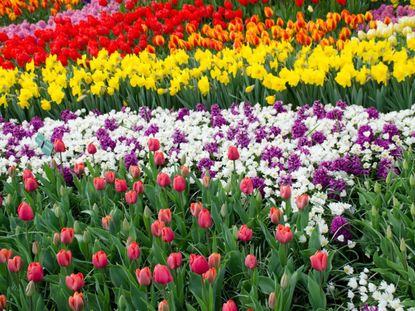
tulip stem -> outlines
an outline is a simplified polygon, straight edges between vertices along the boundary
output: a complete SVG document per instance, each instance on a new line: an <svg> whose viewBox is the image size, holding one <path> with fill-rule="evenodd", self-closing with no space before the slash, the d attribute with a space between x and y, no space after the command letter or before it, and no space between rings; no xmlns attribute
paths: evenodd
<svg viewBox="0 0 415 311"><path fill-rule="evenodd" d="M208 248L208 252L209 254L211 253L209 239L209 233L207 228L205 232L206 239L206 243Z"/></svg>

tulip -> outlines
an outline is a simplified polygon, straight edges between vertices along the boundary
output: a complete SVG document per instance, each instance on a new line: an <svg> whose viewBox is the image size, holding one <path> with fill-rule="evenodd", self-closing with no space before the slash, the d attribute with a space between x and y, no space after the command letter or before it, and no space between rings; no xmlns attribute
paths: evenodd
<svg viewBox="0 0 415 311"><path fill-rule="evenodd" d="M77 176L78 174L78 176L83 174L85 170L85 166L84 163L80 162L82 163L76 163L74 166L74 171Z"/></svg>
<svg viewBox="0 0 415 311"><path fill-rule="evenodd" d="M280 195L282 199L287 200L291 197L291 186L289 185L284 185L280 186Z"/></svg>
<svg viewBox="0 0 415 311"><path fill-rule="evenodd" d="M257 261L255 256L251 254L248 254L245 259L245 265L248 269L252 269L251 270L255 268L257 264Z"/></svg>
<svg viewBox="0 0 415 311"><path fill-rule="evenodd" d="M303 5L304 1L305 0L293 0L295 1L295 5L299 7L301 7Z"/></svg>
<svg viewBox="0 0 415 311"><path fill-rule="evenodd" d="M160 209L158 215L158 220L165 223L165 224L169 224L170 223L172 219L172 215L171 210L167 208L168 209Z"/></svg>
<svg viewBox="0 0 415 311"><path fill-rule="evenodd" d="M276 296L275 292L271 292L268 298L268 305L270 309L274 310L275 308Z"/></svg>
<svg viewBox="0 0 415 311"><path fill-rule="evenodd" d="M227 302L223 304L222 309L222 311L236 311L238 310L237 307L236 303L232 300L228 300Z"/></svg>
<svg viewBox="0 0 415 311"><path fill-rule="evenodd" d="M0 295L0 310L6 310L7 304L7 299L5 295Z"/></svg>
<svg viewBox="0 0 415 311"><path fill-rule="evenodd" d="M138 178L141 172L140 173L140 168L136 165L131 165L129 168L130 175L135 179Z"/></svg>
<svg viewBox="0 0 415 311"><path fill-rule="evenodd" d="M240 183L240 188L241 192L247 195L248 195L252 194L253 190L253 183L251 179L252 178L246 177L245 178L244 177Z"/></svg>
<svg viewBox="0 0 415 311"><path fill-rule="evenodd" d="M81 289L84 285L84 277L82 273L80 272L76 274L73 273L65 278L65 281L67 288L73 291L77 291Z"/></svg>
<svg viewBox="0 0 415 311"><path fill-rule="evenodd" d="M211 284L215 281L217 274L216 269L217 268L213 267L206 272L202 274L202 278L207 281Z"/></svg>
<svg viewBox="0 0 415 311"><path fill-rule="evenodd" d="M323 251L316 251L316 252L312 257L311 255L310 260L312 268L316 270L316 271L323 272L327 270L328 257L327 252Z"/></svg>
<svg viewBox="0 0 415 311"><path fill-rule="evenodd" d="M169 311L169 306L168 301L164 299L164 300L161 301L158 306L158 311Z"/></svg>
<svg viewBox="0 0 415 311"><path fill-rule="evenodd" d="M190 254L190 265L191 271L197 274L201 275L206 272L209 268L208 262L206 260L204 256L194 254Z"/></svg>
<svg viewBox="0 0 415 311"><path fill-rule="evenodd" d="M195 203L191 203L190 208L191 213L194 217L198 217L200 212L203 208L203 206L201 202L193 202Z"/></svg>
<svg viewBox="0 0 415 311"><path fill-rule="evenodd" d="M155 283L164 285L169 283L173 281L173 278L167 266L161 265L162 264L157 264L154 269L153 274L153 278Z"/></svg>
<svg viewBox="0 0 415 311"><path fill-rule="evenodd" d="M183 192L186 188L186 181L184 177L180 175L176 175L173 180L173 189L178 192Z"/></svg>
<svg viewBox="0 0 415 311"><path fill-rule="evenodd" d="M156 153L155 151L154 158L154 162L156 165L157 166L161 166L165 164L165 157L163 152L159 151L157 151Z"/></svg>
<svg viewBox="0 0 415 311"><path fill-rule="evenodd" d="M60 238L62 243L65 244L71 244L73 240L74 236L74 229L72 228L63 228L61 229Z"/></svg>
<svg viewBox="0 0 415 311"><path fill-rule="evenodd" d="M164 242L169 243L173 241L175 236L174 232L173 231L170 227L163 227L162 230L161 237Z"/></svg>
<svg viewBox="0 0 415 311"><path fill-rule="evenodd" d="M56 139L54 142L54 150L56 153L60 153L65 152L66 147L65 146L64 142L60 139Z"/></svg>
<svg viewBox="0 0 415 311"><path fill-rule="evenodd" d="M66 250L62 249L57 253L56 258L59 266L63 267L67 267L70 265L71 265L72 258L72 254L70 250Z"/></svg>
<svg viewBox="0 0 415 311"><path fill-rule="evenodd" d="M160 237L162 233L162 229L165 227L165 223L159 220L155 220L151 225L151 231L152 235L156 237Z"/></svg>
<svg viewBox="0 0 415 311"><path fill-rule="evenodd" d="M99 269L104 268L107 266L108 262L106 253L104 251L100 250L92 256L92 262L95 268Z"/></svg>
<svg viewBox="0 0 415 311"><path fill-rule="evenodd" d="M126 180L116 179L115 180L115 188L116 192L123 192L127 191L128 188Z"/></svg>
<svg viewBox="0 0 415 311"><path fill-rule="evenodd" d="M8 167L7 173L9 176L13 176L16 170L16 167L12 165Z"/></svg>
<svg viewBox="0 0 415 311"><path fill-rule="evenodd" d="M213 223L211 215L209 210L205 208L203 208L200 212L198 216L198 224L201 228L206 229L210 228L211 227Z"/></svg>
<svg viewBox="0 0 415 311"><path fill-rule="evenodd" d="M282 215L281 210L275 207L271 207L269 215L270 219L273 224L278 225L280 221L281 213Z"/></svg>
<svg viewBox="0 0 415 311"><path fill-rule="evenodd" d="M22 176L23 180L30 178L34 178L34 176L31 170L29 169L25 169L24 171L23 169Z"/></svg>
<svg viewBox="0 0 415 311"><path fill-rule="evenodd" d="M182 175L184 176L188 176L190 172L189 168L187 167L189 166L183 165L182 165L180 169Z"/></svg>
<svg viewBox="0 0 415 311"><path fill-rule="evenodd" d="M83 295L82 293L75 292L74 295L69 297L68 302L69 306L72 311L80 311L82 310L84 306Z"/></svg>
<svg viewBox="0 0 415 311"><path fill-rule="evenodd" d="M43 269L42 265L38 262L33 262L29 264L27 271L27 277L28 281L32 281L35 283L42 281L44 276L43 273Z"/></svg>
<svg viewBox="0 0 415 311"><path fill-rule="evenodd" d="M92 143L91 143L87 145L87 152L92 155L94 155L97 151L97 150L96 146Z"/></svg>
<svg viewBox="0 0 415 311"><path fill-rule="evenodd" d="M219 268L221 260L221 255L218 253L212 253L208 258L208 262L209 268L216 267L214 268Z"/></svg>
<svg viewBox="0 0 415 311"><path fill-rule="evenodd" d="M148 147L150 151L154 152L159 150L160 148L160 144L159 140L154 138L150 138L148 141Z"/></svg>
<svg viewBox="0 0 415 311"><path fill-rule="evenodd" d="M115 179L115 172L113 171L107 171L104 173L105 181L108 183L114 183Z"/></svg>
<svg viewBox="0 0 415 311"><path fill-rule="evenodd" d="M271 7L265 7L264 10L265 16L268 18L272 17L273 13L273 11Z"/></svg>
<svg viewBox="0 0 415 311"><path fill-rule="evenodd" d="M24 179L24 187L27 192L31 192L35 191L38 187L38 184L35 178L29 177L31 178Z"/></svg>
<svg viewBox="0 0 415 311"><path fill-rule="evenodd" d="M167 260L167 264L171 270L174 270L181 266L182 262L182 254L179 252L175 252L177 253L172 253L168 256Z"/></svg>
<svg viewBox="0 0 415 311"><path fill-rule="evenodd" d="M9 271L12 272L19 272L21 269L23 265L23 262L21 257L20 256L16 256L11 259L8 259L7 266Z"/></svg>
<svg viewBox="0 0 415 311"><path fill-rule="evenodd" d="M142 182L141 181L137 181L135 182L134 182L133 186L133 190L137 192L137 194L141 194L144 193L144 186Z"/></svg>
<svg viewBox="0 0 415 311"><path fill-rule="evenodd" d="M0 250L0 264L5 263L7 262L9 258L11 258L13 251L10 249L6 249L4 248Z"/></svg>
<svg viewBox="0 0 415 311"><path fill-rule="evenodd" d="M209 186L210 178L208 175L204 175L202 179L202 183L205 188L207 188Z"/></svg>
<svg viewBox="0 0 415 311"><path fill-rule="evenodd" d="M57 246L60 242L60 234L56 232L55 232L53 236L53 237L52 241L55 246Z"/></svg>
<svg viewBox="0 0 415 311"><path fill-rule="evenodd" d="M95 177L93 181L94 188L99 191L104 189L106 184L106 182L104 178L100 177Z"/></svg>
<svg viewBox="0 0 415 311"><path fill-rule="evenodd" d="M130 243L127 248L127 254L130 260L133 261L138 259L140 255L140 248L138 244L134 241Z"/></svg>
<svg viewBox="0 0 415 311"><path fill-rule="evenodd" d="M309 202L309 198L308 194L303 194L297 197L296 197L295 201L297 208L301 210L305 208L308 204Z"/></svg>
<svg viewBox="0 0 415 311"><path fill-rule="evenodd" d="M136 269L136 276L138 283L142 286L149 286L151 283L151 272L149 268L147 267L146 267L142 269Z"/></svg>
<svg viewBox="0 0 415 311"><path fill-rule="evenodd" d="M169 175L163 172L160 172L157 176L157 184L161 187L165 187L169 186L171 182L170 179Z"/></svg>
<svg viewBox="0 0 415 311"><path fill-rule="evenodd" d="M18 218L23 221L31 221L34 217L32 208L25 202L22 202L18 207L18 211L17 209L18 214Z"/></svg>
<svg viewBox="0 0 415 311"><path fill-rule="evenodd" d="M3 197L4 196L0 195L0 208L3 204Z"/></svg>
<svg viewBox="0 0 415 311"><path fill-rule="evenodd" d="M27 284L27 285L25 289L25 293L27 297L29 297L33 296L33 295L36 291L36 287L35 282L31 281Z"/></svg>
<svg viewBox="0 0 415 311"><path fill-rule="evenodd" d="M234 161L238 160L240 157L239 152L236 146L230 145L232 146L229 146L227 154L229 160Z"/></svg>
<svg viewBox="0 0 415 311"><path fill-rule="evenodd" d="M127 204L132 205L136 203L138 195L136 191L132 190L125 193L125 200Z"/></svg>
<svg viewBox="0 0 415 311"><path fill-rule="evenodd" d="M290 227L279 224L277 227L275 237L280 243L285 244L291 241L293 237L293 234L290 228Z"/></svg>
<svg viewBox="0 0 415 311"><path fill-rule="evenodd" d="M238 239L241 241L247 242L251 240L253 234L252 229L251 229L245 225L242 225L239 230L238 233Z"/></svg>
<svg viewBox="0 0 415 311"><path fill-rule="evenodd" d="M107 230L109 230L110 226L110 223L112 219L112 216L111 215L107 215L107 216L102 217L102 227Z"/></svg>

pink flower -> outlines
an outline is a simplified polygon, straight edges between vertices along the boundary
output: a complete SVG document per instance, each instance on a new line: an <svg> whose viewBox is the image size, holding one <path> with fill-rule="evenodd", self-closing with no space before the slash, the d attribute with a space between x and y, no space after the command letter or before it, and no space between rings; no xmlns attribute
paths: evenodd
<svg viewBox="0 0 415 311"><path fill-rule="evenodd" d="M246 256L245 261L245 265L248 269L252 269L251 270L255 268L257 264L257 261L255 256L251 254L250 254Z"/></svg>
<svg viewBox="0 0 415 311"><path fill-rule="evenodd" d="M175 252L177 253L172 253L168 256L167 261L167 265L168 265L170 269L174 270L181 266L182 262L182 254L179 252Z"/></svg>
<svg viewBox="0 0 415 311"><path fill-rule="evenodd" d="M311 255L310 260L312 268L316 270L317 271L322 272L327 270L328 258L327 252L323 251L316 251L316 252L312 257Z"/></svg>
<svg viewBox="0 0 415 311"><path fill-rule="evenodd" d="M252 229L251 229L244 224L244 225L241 226L238 232L238 239L242 241L247 242L251 240L253 234Z"/></svg>
<svg viewBox="0 0 415 311"><path fill-rule="evenodd" d="M161 265L162 264L157 264L154 269L153 274L153 278L155 283L160 284L167 284L173 281L173 278L167 266Z"/></svg>
<svg viewBox="0 0 415 311"><path fill-rule="evenodd" d="M253 193L253 183L251 179L252 178L246 177L245 178L244 177L240 183L240 188L241 192L247 195L249 195Z"/></svg>
<svg viewBox="0 0 415 311"><path fill-rule="evenodd" d="M134 241L130 243L127 248L127 254L130 260L133 261L138 259L140 255L140 249L138 244Z"/></svg>

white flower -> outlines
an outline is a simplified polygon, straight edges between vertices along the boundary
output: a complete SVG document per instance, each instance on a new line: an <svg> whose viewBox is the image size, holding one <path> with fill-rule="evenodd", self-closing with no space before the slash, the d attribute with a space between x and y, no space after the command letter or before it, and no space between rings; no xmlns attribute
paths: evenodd
<svg viewBox="0 0 415 311"><path fill-rule="evenodd" d="M357 289L358 285L357 281L355 277L353 277L349 279L348 286L349 287L353 289Z"/></svg>
<svg viewBox="0 0 415 311"><path fill-rule="evenodd" d="M344 265L344 269L343 267L345 273L348 275L352 275L354 271L353 267L349 266L351 265L346 265L345 267Z"/></svg>

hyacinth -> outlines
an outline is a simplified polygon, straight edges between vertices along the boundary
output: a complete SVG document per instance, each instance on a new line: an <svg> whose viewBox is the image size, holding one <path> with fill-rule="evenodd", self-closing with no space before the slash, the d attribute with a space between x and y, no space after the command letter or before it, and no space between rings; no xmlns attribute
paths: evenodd
<svg viewBox="0 0 415 311"><path fill-rule="evenodd" d="M339 242L346 243L350 240L352 240L351 228L349 223L347 219L343 216L339 215L333 218L330 227L330 233L333 237L335 241ZM338 238L342 236L343 236L343 240Z"/></svg>
<svg viewBox="0 0 415 311"><path fill-rule="evenodd" d="M377 306L370 306L367 304L366 304L362 307L360 307L359 311L377 311L379 310Z"/></svg>

